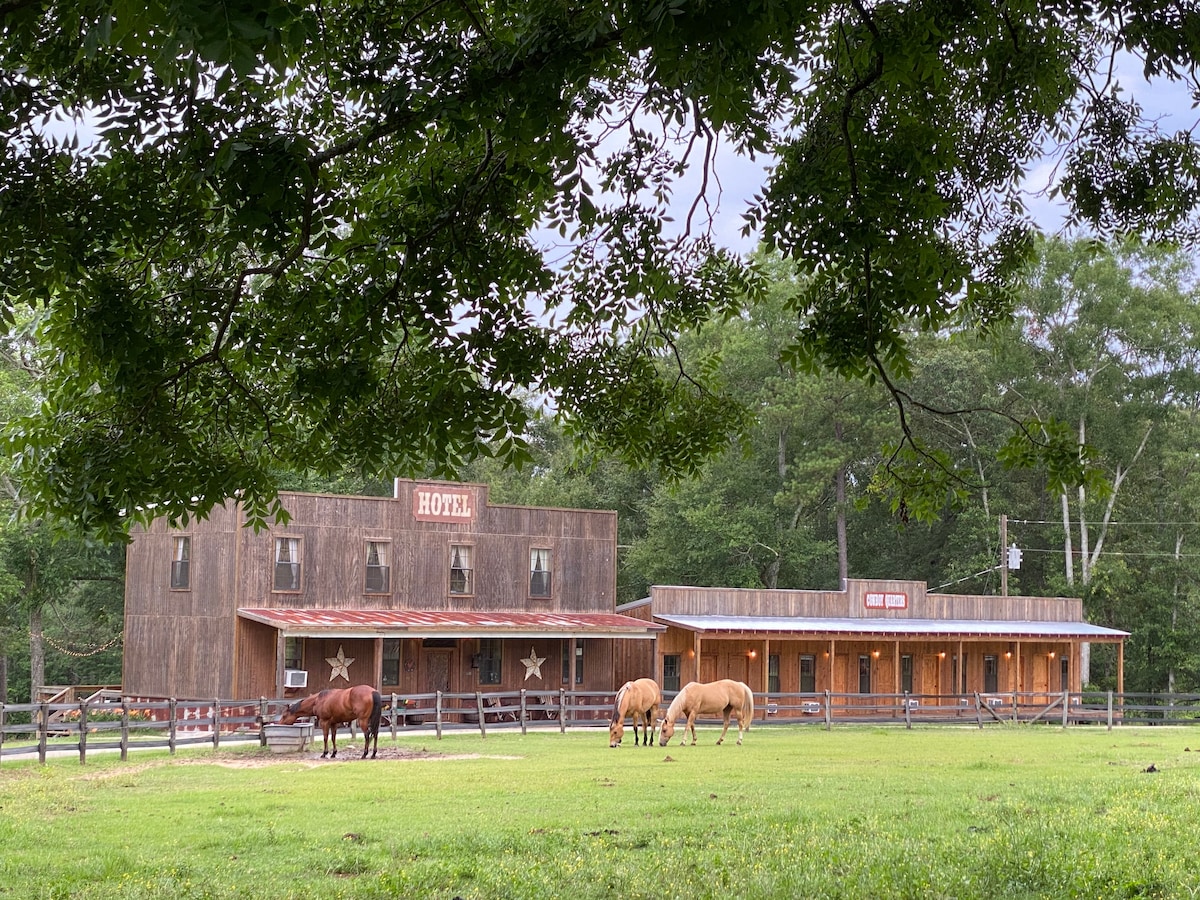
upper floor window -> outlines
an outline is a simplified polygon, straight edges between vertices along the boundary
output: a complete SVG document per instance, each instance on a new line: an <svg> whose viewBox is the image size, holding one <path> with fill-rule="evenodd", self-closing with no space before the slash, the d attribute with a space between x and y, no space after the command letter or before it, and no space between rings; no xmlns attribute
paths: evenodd
<svg viewBox="0 0 1200 900"><path fill-rule="evenodd" d="M473 594L472 546L455 544L451 548L450 594Z"/></svg>
<svg viewBox="0 0 1200 900"><path fill-rule="evenodd" d="M368 541L366 547L365 593L390 593L390 574L389 557L390 543L381 541Z"/></svg>
<svg viewBox="0 0 1200 900"><path fill-rule="evenodd" d="M275 542L275 558L273 590L280 591L300 591L301 579L301 543L300 538L292 537L276 537Z"/></svg>
<svg viewBox="0 0 1200 900"><path fill-rule="evenodd" d="M190 536L182 535L173 537L173 550L170 580L170 588L174 590L190 590Z"/></svg>
<svg viewBox="0 0 1200 900"><path fill-rule="evenodd" d="M530 596L537 598L547 598L551 596L551 550L543 548L532 548L530 552Z"/></svg>

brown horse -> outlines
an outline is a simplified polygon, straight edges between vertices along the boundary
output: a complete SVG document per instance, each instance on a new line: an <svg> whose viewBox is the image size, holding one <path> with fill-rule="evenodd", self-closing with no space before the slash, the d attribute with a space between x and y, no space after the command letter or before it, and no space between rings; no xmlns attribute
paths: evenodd
<svg viewBox="0 0 1200 900"><path fill-rule="evenodd" d="M370 685L361 684L343 689L327 689L291 704L281 716L277 723L285 725L292 724L302 717L314 717L322 730L324 742L324 751L320 757L336 758L337 749L337 727L356 721L366 737L362 758L366 758L374 736L374 749L371 753L372 758L376 758L379 731L382 712L382 695ZM333 749L329 754L329 746L331 733Z"/></svg>
<svg viewBox="0 0 1200 900"><path fill-rule="evenodd" d="M738 733L737 744L741 744L744 731L749 729L754 709L753 693L747 685L738 681L725 679L710 683L689 682L673 699L659 729L659 745L665 747L674 733L676 721L681 715L687 717L681 744L686 745L688 732L691 731L692 745L696 744L694 723L697 716L723 716L724 728L716 743L721 744L729 727L731 716L736 716L738 723Z"/></svg>
<svg viewBox="0 0 1200 900"><path fill-rule="evenodd" d="M618 747L622 741L625 717L632 715L636 746L638 742L638 722L642 721L644 745L648 747L652 745L655 723L661 698L661 693L658 685L652 678L641 678L634 681L627 682L617 691L610 723L610 747Z"/></svg>

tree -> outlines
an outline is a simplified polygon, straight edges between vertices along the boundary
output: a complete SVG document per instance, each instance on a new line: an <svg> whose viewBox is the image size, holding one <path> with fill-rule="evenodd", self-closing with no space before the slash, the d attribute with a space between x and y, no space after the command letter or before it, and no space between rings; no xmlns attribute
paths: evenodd
<svg viewBox="0 0 1200 900"><path fill-rule="evenodd" d="M697 166L707 187L717 146L779 160L746 217L770 246L795 260L809 287L797 298L797 360L853 378L871 376L890 386L910 368L906 329L1001 321L1012 303L1007 287L1032 248L1020 189L1025 167L1060 140L1062 189L1082 220L1105 232L1135 227L1158 236L1190 233L1200 192L1196 145L1189 134L1159 134L1105 75L1112 53L1136 53L1149 75L1177 79L1194 70L1200 13L1165 0L1077 2L684 2L358 3L261 0L154 5L76 0L11 0L0 5L0 285L3 308L46 305L54 375L38 413L9 430L33 515L59 514L106 534L157 514L185 520L237 494L255 522L277 513L275 471L305 468L327 477L349 462L364 475L454 472L463 462L494 451L507 463L527 462L528 413L516 389L551 398L570 435L585 446L682 476L696 471L745 420L703 373L662 369L678 333L757 296L757 275L703 234L704 191L687 202L681 237L663 225L680 169ZM941 507L939 480L909 490L908 506L920 515ZM535 229L561 230L571 244L563 259L543 252ZM62 115L86 121L85 137L52 127ZM921 459L920 443L906 430L904 445Z"/></svg>

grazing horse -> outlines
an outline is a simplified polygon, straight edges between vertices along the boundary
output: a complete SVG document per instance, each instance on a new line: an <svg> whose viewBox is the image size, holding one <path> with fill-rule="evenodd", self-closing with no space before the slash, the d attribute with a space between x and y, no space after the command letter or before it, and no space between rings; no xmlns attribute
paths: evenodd
<svg viewBox="0 0 1200 900"><path fill-rule="evenodd" d="M610 747L619 747L623 736L625 717L631 715L633 719L633 728L635 736L635 747L638 743L638 722L642 721L644 745L648 747L652 745L655 723L661 698L661 692L657 683L652 678L642 678L627 682L617 691L610 723Z"/></svg>
<svg viewBox="0 0 1200 900"><path fill-rule="evenodd" d="M277 723L286 725L295 723L300 717L315 717L322 730L324 741L324 751L320 757L336 758L337 749L337 727L356 721L364 733L365 743L362 758L366 758L373 736L375 744L371 754L372 758L376 758L379 731L382 712L382 698L380 692L369 685L362 684L342 689L327 689L291 704L281 716ZM329 753L330 734L334 749Z"/></svg>
<svg viewBox="0 0 1200 900"><path fill-rule="evenodd" d="M687 732L691 731L692 745L696 744L694 722L697 716L723 716L724 728L716 743L721 744L729 727L732 714L739 721L737 744L741 744L744 731L749 729L754 709L753 693L747 685L738 681L726 679L710 683L689 682L673 699L659 728L659 745L665 747L674 733L676 721L681 715L687 717L681 745L687 745Z"/></svg>

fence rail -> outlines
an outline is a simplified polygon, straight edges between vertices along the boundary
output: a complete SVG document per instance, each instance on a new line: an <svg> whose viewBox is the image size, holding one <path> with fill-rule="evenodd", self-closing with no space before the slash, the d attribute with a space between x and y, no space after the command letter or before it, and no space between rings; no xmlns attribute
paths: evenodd
<svg viewBox="0 0 1200 900"><path fill-rule="evenodd" d="M1009 724L1103 725L1200 725L1200 694L1167 694L1095 692L1049 694L1019 692L953 695L825 693L773 693L756 695L755 723L771 725L816 725L828 729L841 724L953 725L982 727ZM274 722L291 701L282 699L234 700L223 699L142 701L97 690L79 701L0 705L0 760L36 755L43 764L50 753L77 752L82 765L90 752L117 750L125 760L130 748L166 748L173 754L179 746L209 745L218 750L223 739L255 739L266 745L265 725ZM433 730L439 739L447 731L527 730L530 726L564 731L569 727L602 727L608 723L614 699L613 692L523 691L516 692L472 693L385 694L381 731L394 739L406 731ZM663 712L675 693L664 692Z"/></svg>

